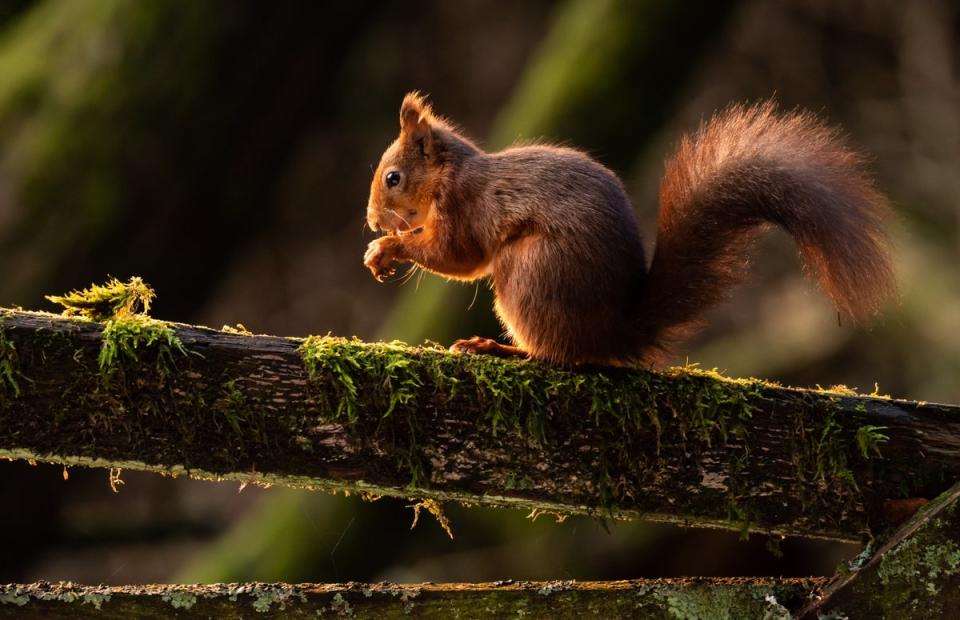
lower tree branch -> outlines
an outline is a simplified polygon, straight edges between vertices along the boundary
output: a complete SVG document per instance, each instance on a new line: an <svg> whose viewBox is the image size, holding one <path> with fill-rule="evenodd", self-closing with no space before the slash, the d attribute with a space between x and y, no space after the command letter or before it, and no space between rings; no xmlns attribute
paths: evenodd
<svg viewBox="0 0 960 620"><path fill-rule="evenodd" d="M589 617L614 618L640 617L661 618L784 618L818 590L823 579L732 578L694 578L597 582L499 582L483 584L273 584L159 585L140 586L94 587L44 583L0 586L0 618L82 619L87 618L199 619L218 618L292 618L340 617L389 619L412 617L434 619L493 617L523 617L560 619Z"/></svg>

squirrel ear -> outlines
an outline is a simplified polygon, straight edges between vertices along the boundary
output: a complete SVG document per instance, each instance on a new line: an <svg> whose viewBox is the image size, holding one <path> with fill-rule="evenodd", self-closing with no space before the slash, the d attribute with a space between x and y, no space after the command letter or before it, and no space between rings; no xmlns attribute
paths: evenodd
<svg viewBox="0 0 960 620"><path fill-rule="evenodd" d="M434 147L433 132L430 122L432 118L432 113L430 105L426 103L425 98L417 92L411 92L406 95L401 106L400 115L401 135L405 138L417 143L423 155L429 158L433 153Z"/></svg>

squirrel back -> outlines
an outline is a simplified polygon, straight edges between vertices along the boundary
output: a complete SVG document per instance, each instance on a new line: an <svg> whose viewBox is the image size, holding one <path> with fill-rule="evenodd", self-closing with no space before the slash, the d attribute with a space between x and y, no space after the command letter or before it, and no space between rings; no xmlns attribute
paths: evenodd
<svg viewBox="0 0 960 620"><path fill-rule="evenodd" d="M864 171L861 157L846 146L838 133L807 113L778 113L773 103L730 107L683 139L668 162L660 193L660 211L654 256L647 268L637 223L627 195L616 175L579 150L544 145L515 147L489 154L461 135L450 123L434 115L422 95L407 95L400 110L401 133L383 156L372 181L367 216L370 227L387 233L369 245L364 262L379 280L392 273L399 262L410 262L455 280L493 279L497 312L515 347L480 338L456 342L455 350L502 355L526 355L562 364L594 363L613 364L660 362L672 343L694 330L706 310L721 301L745 274L752 242L768 223L782 227L795 239L806 265L840 312L856 320L874 313L896 289L882 225L889 208Z"/></svg>

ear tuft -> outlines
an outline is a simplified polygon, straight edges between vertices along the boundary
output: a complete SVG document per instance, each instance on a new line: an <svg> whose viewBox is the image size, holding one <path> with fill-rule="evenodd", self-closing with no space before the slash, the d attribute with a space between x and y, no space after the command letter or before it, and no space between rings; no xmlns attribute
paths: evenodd
<svg viewBox="0 0 960 620"><path fill-rule="evenodd" d="M431 109L430 105L426 100L426 96L422 95L419 91L411 91L405 95L401 106L400 115L401 129L406 128L411 121L416 122L425 117L429 117L431 113Z"/></svg>
<svg viewBox="0 0 960 620"><path fill-rule="evenodd" d="M405 96L401 106L400 115L401 135L418 143L425 156L430 156L433 146L433 133L431 125L433 118L431 105L426 101L426 97L417 91L412 91Z"/></svg>

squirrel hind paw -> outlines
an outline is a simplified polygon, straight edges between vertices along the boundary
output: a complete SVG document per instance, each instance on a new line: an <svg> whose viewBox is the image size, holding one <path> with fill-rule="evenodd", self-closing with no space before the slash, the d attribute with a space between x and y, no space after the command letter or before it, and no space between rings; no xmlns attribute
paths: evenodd
<svg viewBox="0 0 960 620"><path fill-rule="evenodd" d="M461 339L454 342L449 349L453 352L473 354L490 355L503 358L524 358L528 357L527 353L515 346L505 345L498 342L495 340L476 336L468 339Z"/></svg>

